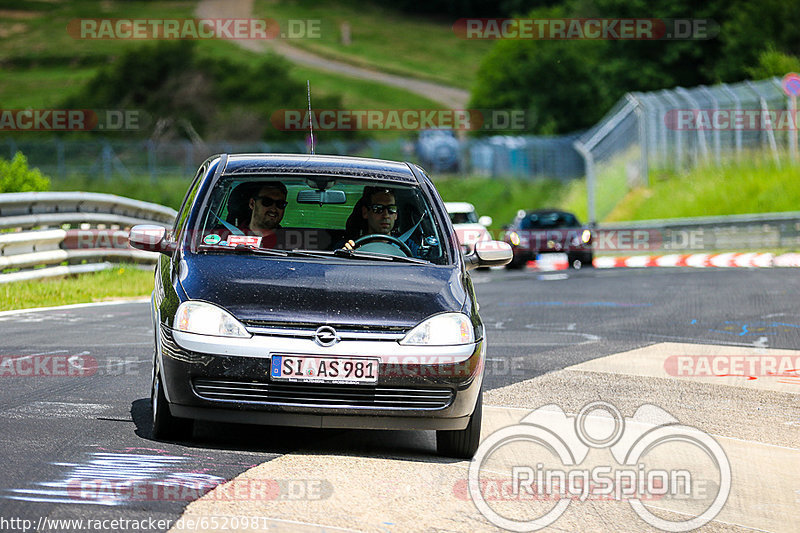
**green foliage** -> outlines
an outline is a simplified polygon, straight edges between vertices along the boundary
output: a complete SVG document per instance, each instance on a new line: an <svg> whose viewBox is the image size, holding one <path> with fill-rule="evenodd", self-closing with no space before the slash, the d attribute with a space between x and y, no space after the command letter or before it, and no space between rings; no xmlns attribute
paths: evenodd
<svg viewBox="0 0 800 533"><path fill-rule="evenodd" d="M161 41L154 44L130 50L95 75L80 93L66 100L64 107L92 108L97 109L122 108L142 110L153 119L144 134L169 130L185 137L192 128L204 139L244 140L304 138L305 132L291 134L269 127L272 113L281 109L304 109L307 103L305 85L290 76L290 63L274 54L267 54L251 62L238 62L225 57L207 57L200 54L194 41ZM327 94L315 100L315 105L321 108L341 108L341 97Z"/></svg>
<svg viewBox="0 0 800 533"><path fill-rule="evenodd" d="M63 191L79 191L105 193L112 194L167 206L177 210L180 206L191 181L191 176L185 176L161 177L154 180L147 176L137 176L127 179L108 180L101 178L94 178L86 176L70 176L53 181L52 190Z"/></svg>
<svg viewBox="0 0 800 533"><path fill-rule="evenodd" d="M800 18L800 3L795 0L761 0L757 2L750 2L746 0L737 0L729 6L730 16L722 27L720 36L723 46L720 60L715 69L716 76L723 81L732 81L741 79L749 75L748 71L760 63L760 57L763 52L772 50L796 56L800 53L800 27L797 23Z"/></svg>
<svg viewBox="0 0 800 533"><path fill-rule="evenodd" d="M602 51L606 43L598 41L559 41L508 40L499 42L486 57L478 73L478 79L472 93L470 107L477 109L523 109L536 118L528 131L546 135L577 130L597 122L614 102L615 97L610 94L595 70L602 56Z"/></svg>
<svg viewBox="0 0 800 533"><path fill-rule="evenodd" d="M777 51L773 46L759 54L758 63L755 67L748 67L747 71L750 76L756 79L762 79L776 76L781 77L790 72L800 72L800 57L794 56Z"/></svg>
<svg viewBox="0 0 800 533"><path fill-rule="evenodd" d="M0 284L0 311L102 301L120 298L140 298L148 296L153 289L153 270L142 270L134 265L121 264L109 270L72 276Z"/></svg>
<svg viewBox="0 0 800 533"><path fill-rule="evenodd" d="M687 172L664 172L660 179L647 188L634 189L622 200L605 220L610 221L637 220L684 217L796 211L800 201L800 183L797 179L800 166L784 157L779 167L769 152L743 153L741 158L730 157L720 167L711 163L699 166Z"/></svg>
<svg viewBox="0 0 800 533"><path fill-rule="evenodd" d="M13 159L9 161L0 158L0 193L15 192L47 191L50 185L50 180L40 172L38 168L28 168L27 158L21 152L17 152Z"/></svg>
<svg viewBox="0 0 800 533"><path fill-rule="evenodd" d="M492 229L498 230L504 225L510 223L520 209L531 209L563 206L564 192L570 187L567 183L555 180L541 179L532 180L520 179L501 179L476 177L468 178L459 177L439 178L434 177L434 183L444 201L467 201L474 205L479 216L487 215L493 218Z"/></svg>
<svg viewBox="0 0 800 533"><path fill-rule="evenodd" d="M538 133L564 133L592 126L626 92L738 81L751 77L762 78L797 70L800 38L800 3L795 0L766 0L762 3L743 0L711 0L699 4L690 0L563 0L554 7L533 9L523 18L542 18L681 19L699 23L698 30L706 29L706 38L675 40L500 40L481 64L473 91L471 105L478 108L513 108L529 110L539 119L532 131Z"/></svg>

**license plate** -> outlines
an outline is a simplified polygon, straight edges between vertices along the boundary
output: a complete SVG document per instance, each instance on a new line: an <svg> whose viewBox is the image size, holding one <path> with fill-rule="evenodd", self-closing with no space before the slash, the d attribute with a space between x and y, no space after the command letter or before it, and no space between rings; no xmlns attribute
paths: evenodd
<svg viewBox="0 0 800 533"><path fill-rule="evenodd" d="M567 267L568 261L568 256L564 253L545 253L536 255L536 262L538 267L543 270L555 270Z"/></svg>
<svg viewBox="0 0 800 533"><path fill-rule="evenodd" d="M377 383L379 359L340 357L327 357L280 355L272 355L270 375L273 380L300 382L353 383Z"/></svg>

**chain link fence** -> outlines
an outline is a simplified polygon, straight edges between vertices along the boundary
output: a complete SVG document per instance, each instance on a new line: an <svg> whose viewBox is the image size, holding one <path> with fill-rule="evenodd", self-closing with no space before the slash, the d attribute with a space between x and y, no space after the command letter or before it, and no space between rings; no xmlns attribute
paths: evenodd
<svg viewBox="0 0 800 533"><path fill-rule="evenodd" d="M746 150L769 150L779 166L783 150L795 154L796 138L791 131L797 127L790 99L784 92L779 77L765 80L697 87L689 89L681 88L644 93L629 93L597 124L581 135L573 144L585 162L588 196L588 212L590 224L606 216L631 188L638 185L650 185L650 176L654 169L682 170L707 162L721 163L727 157L741 154Z"/></svg>
<svg viewBox="0 0 800 533"><path fill-rule="evenodd" d="M316 143L315 152L319 154L347 155L417 162L431 172L492 177L515 177L529 179L544 177L563 180L579 178L584 174L584 163L573 144L578 135L546 137L524 136L498 136L476 139L457 139L451 131L443 130L441 135L426 138L422 134L416 143L408 139L379 141L373 140L324 141ZM309 147L304 141L273 143L260 142L254 143L231 142L197 143L186 141L157 142L153 141L121 141L106 139L42 139L6 138L0 142L0 157L12 158L18 150L25 154L30 164L55 180L77 175L110 180L145 176L154 181L161 177L191 176L206 158L217 153L309 153Z"/></svg>
<svg viewBox="0 0 800 533"><path fill-rule="evenodd" d="M187 141L158 142L145 140L139 141L119 141L107 139L79 140L55 138L26 140L22 138L0 140L0 157L12 158L18 150L24 153L30 166L39 168L43 173L55 179L77 176L85 176L110 180L138 178L144 176L154 181L162 177L192 176L206 158L219 153L308 153L309 149L305 142L257 143L232 142L194 143ZM332 141L317 143L315 149L316 153L350 155L388 159L408 159L414 148L406 141L401 140L382 142L364 140L360 141Z"/></svg>

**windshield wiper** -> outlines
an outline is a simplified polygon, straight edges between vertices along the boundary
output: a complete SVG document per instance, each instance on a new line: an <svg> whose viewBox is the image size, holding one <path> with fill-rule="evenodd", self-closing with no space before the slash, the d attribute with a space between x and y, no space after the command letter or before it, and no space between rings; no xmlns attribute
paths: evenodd
<svg viewBox="0 0 800 533"><path fill-rule="evenodd" d="M340 248L331 252L334 256L339 257L372 260L380 260L392 262L404 262L418 264L430 264L430 262L426 260L405 256L397 256L372 252L361 252L344 248Z"/></svg>
<svg viewBox="0 0 800 533"><path fill-rule="evenodd" d="M229 246L211 245L201 245L198 249L202 251L227 252L232 253L253 253L263 255L286 257L288 256L287 251L269 248L257 248L241 244L239 244L234 247Z"/></svg>
<svg viewBox="0 0 800 533"><path fill-rule="evenodd" d="M257 248L242 244L233 247L229 246L209 245L203 245L199 246L199 251L206 252L223 252L245 254L254 254L283 257L294 257L327 258L334 257L338 258L359 259L392 262L404 262L418 264L431 264L426 260L410 257L396 256L371 252L361 252L344 248L331 251L325 250L307 250L301 249L287 250L283 250L271 248Z"/></svg>

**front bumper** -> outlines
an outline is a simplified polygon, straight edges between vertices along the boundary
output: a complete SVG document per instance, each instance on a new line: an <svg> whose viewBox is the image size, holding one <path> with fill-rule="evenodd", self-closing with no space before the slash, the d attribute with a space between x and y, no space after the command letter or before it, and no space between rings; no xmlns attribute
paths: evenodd
<svg viewBox="0 0 800 533"><path fill-rule="evenodd" d="M160 330L159 367L170 410L173 416L216 421L311 427L383 429L465 429L481 389L485 352L484 339L469 345L441 347L400 346L396 336L372 334L362 338L345 338L334 346L323 348L307 338L299 338L287 332L278 335L256 334L250 339L224 339L175 331L161 325ZM297 383L271 380L270 371L272 354L372 357L379 358L378 382L374 384Z"/></svg>

